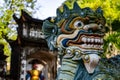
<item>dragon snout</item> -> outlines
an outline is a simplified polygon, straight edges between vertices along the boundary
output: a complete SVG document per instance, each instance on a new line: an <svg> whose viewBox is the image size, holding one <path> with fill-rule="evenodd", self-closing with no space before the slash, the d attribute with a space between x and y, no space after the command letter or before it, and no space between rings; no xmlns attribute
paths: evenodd
<svg viewBox="0 0 120 80"><path fill-rule="evenodd" d="M96 24L92 23L87 25L86 25L82 28L85 30L90 31L94 31L92 32L97 31L102 29L101 26L101 25Z"/></svg>

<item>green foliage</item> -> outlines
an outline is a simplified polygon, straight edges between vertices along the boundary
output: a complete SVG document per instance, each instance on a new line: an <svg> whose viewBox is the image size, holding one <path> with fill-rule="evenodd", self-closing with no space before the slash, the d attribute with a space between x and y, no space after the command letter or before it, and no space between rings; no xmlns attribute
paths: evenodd
<svg viewBox="0 0 120 80"><path fill-rule="evenodd" d="M119 15L120 13L120 1L118 0L113 0L115 1L111 0L81 0L83 1L79 0L78 1L79 5L82 7L90 7L94 9L95 9L100 6L100 8L101 6L104 12L104 15L108 23L109 23L109 20L114 21L116 19L120 19Z"/></svg>
<svg viewBox="0 0 120 80"><path fill-rule="evenodd" d="M110 33L106 34L104 44L105 53L107 51L109 44L110 43L114 44L112 45L116 47L115 48L120 50L120 32L113 32L112 34L108 34Z"/></svg>
<svg viewBox="0 0 120 80"><path fill-rule="evenodd" d="M118 20L114 20L112 23L112 30L115 31L120 32L120 21Z"/></svg>

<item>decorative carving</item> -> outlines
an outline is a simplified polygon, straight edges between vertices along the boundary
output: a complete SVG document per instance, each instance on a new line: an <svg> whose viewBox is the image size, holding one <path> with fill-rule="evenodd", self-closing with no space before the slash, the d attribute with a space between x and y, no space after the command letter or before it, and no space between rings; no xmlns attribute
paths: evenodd
<svg viewBox="0 0 120 80"><path fill-rule="evenodd" d="M43 21L44 20L35 19L33 18L24 11L22 9L21 17L19 19L15 16L17 15L13 15L13 17L17 23L18 25L18 32L19 36L18 34L19 38L20 40L21 38L20 42L21 40L23 45L26 41L32 43L30 42L35 43L33 42L44 44L46 43L44 39L44 35L42 31L41 32Z"/></svg>

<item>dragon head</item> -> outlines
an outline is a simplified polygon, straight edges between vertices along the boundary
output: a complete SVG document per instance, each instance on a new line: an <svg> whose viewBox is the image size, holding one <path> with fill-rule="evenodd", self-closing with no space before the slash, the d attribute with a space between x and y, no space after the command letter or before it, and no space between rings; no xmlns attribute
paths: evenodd
<svg viewBox="0 0 120 80"><path fill-rule="evenodd" d="M98 62L100 58L98 55L102 53L103 53L103 40L105 28L105 19L103 15L103 12L99 6L94 12L90 7L80 8L79 6L75 1L73 9L69 9L65 4L63 7L63 11L62 13L58 7L57 12L57 17L55 17L54 22L53 22L46 20L43 24L43 32L44 32L46 36L46 40L48 41L48 45L53 51L56 47L58 50L59 54L64 56L64 58L72 58L72 60L80 60L82 59L86 68L89 73L93 73L94 71L94 69Z"/></svg>

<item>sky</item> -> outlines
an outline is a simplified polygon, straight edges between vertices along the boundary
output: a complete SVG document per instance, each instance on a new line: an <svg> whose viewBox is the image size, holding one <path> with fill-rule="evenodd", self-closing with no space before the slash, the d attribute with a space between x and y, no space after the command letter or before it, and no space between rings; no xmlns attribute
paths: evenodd
<svg viewBox="0 0 120 80"><path fill-rule="evenodd" d="M61 7L62 3L66 0L36 0L39 2L35 3L37 4L35 5L40 7L38 8L36 13L35 13L33 17L36 18L41 19L45 19L49 17L53 17L56 16L56 10L60 5Z"/></svg>
<svg viewBox="0 0 120 80"><path fill-rule="evenodd" d="M53 17L56 16L56 9L60 6L61 6L64 1L67 1L65 0L37 0L37 3L35 4L36 10L34 11L36 11L32 17L40 19L45 19L49 17ZM4 4L3 0L0 0L0 6L4 6Z"/></svg>

